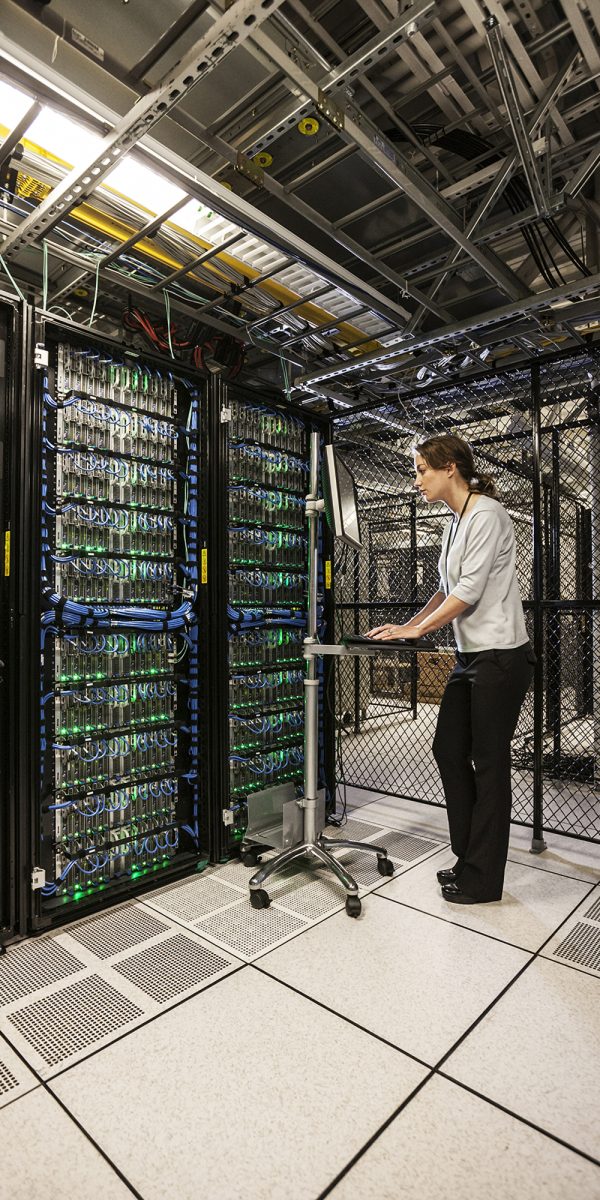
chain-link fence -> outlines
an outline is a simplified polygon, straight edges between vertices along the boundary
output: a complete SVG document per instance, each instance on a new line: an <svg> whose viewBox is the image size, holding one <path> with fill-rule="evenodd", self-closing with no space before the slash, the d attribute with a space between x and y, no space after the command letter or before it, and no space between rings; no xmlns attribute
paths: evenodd
<svg viewBox="0 0 600 1200"><path fill-rule="evenodd" d="M493 475L502 501L514 522L517 548L517 568L528 632L542 662L536 685L525 698L513 743L513 821L546 829L600 841L600 352L591 348L577 354L557 355L532 366L486 374L466 382L437 385L336 416L334 428L335 446L354 475L359 497L362 550L340 550L335 565L336 637L388 622L400 623L424 605L439 586L438 559L448 510L442 505L427 505L414 494L412 444L436 433L455 432L470 441L479 468ZM343 775L347 783L374 791L443 805L443 791L431 750L441 696L454 662L453 630L448 626L435 635L437 651L340 660L335 711L341 728Z"/></svg>

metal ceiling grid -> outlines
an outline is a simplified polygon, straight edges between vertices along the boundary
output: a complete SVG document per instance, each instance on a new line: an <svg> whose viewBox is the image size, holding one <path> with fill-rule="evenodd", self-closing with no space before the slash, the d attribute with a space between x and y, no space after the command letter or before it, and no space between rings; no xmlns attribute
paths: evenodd
<svg viewBox="0 0 600 1200"><path fill-rule="evenodd" d="M2 51L8 78L28 80L34 108L8 133L0 150L4 170L25 167L52 188L44 199L14 205L5 213L3 255L18 279L34 281L43 240L50 246L49 297L71 305L74 289L101 283L103 300L126 288L161 306L165 287L175 310L241 338L259 363L265 352L287 358L304 372L297 381L307 401L336 398L346 405L479 366L481 354L522 356L589 338L600 315L598 213L600 22L593 0L531 0L416 0L400 12L396 0L235 0L230 5L171 0L143 21L138 1L106 0L101 19L82 18L76 0L54 0L41 11L28 0L8 0L11 39ZM36 163L25 139L39 105L57 90L66 109L85 106L103 137L101 148L71 172L61 163ZM157 215L99 188L116 160L132 148L182 190L183 199ZM192 197L201 206L193 234L177 225L178 210ZM45 65L43 47L60 48L62 76ZM107 80L115 86L116 111L105 105ZM173 148L192 146L187 163Z"/></svg>

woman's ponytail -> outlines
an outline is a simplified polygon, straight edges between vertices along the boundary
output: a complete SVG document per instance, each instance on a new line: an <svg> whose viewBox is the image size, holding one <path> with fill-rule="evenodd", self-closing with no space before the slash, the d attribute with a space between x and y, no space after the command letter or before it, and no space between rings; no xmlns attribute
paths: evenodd
<svg viewBox="0 0 600 1200"><path fill-rule="evenodd" d="M494 498L498 498L498 493L495 482L492 476L485 473L481 472L470 479L469 484L471 491L480 494L488 495Z"/></svg>

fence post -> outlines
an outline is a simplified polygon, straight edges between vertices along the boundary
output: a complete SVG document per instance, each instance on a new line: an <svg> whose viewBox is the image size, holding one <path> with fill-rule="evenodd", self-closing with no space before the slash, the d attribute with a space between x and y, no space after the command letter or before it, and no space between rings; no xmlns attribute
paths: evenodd
<svg viewBox="0 0 600 1200"><path fill-rule="evenodd" d="M534 731L533 754L533 823L531 853L539 853L546 849L546 843L543 837L543 761L544 677L543 660L544 638L542 599L543 601L543 525L542 502L541 435L540 372L539 363L532 363L531 370L532 431L533 471L533 589L534 611L534 650L537 660L534 678Z"/></svg>

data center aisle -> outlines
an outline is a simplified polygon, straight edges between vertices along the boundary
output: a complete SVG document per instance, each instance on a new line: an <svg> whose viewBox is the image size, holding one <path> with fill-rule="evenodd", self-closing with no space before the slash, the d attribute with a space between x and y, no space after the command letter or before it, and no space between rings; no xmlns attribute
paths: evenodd
<svg viewBox="0 0 600 1200"><path fill-rule="evenodd" d="M335 881L294 874L274 884L272 908L258 913L247 904L247 870L236 862L151 893L111 911L11 949L0 961L0 1196L26 1200L45 1193L86 1192L111 1200L133 1195L149 1200L217 1200L333 1197L337 1200L427 1200L447 1193L519 1200L530 1196L600 1198L600 858L598 848L554 837L544 857L529 856L525 831L514 829L503 904L451 908L440 898L434 872L450 861L443 814L434 808L356 792L347 829L355 838L386 843L396 871L384 884L371 865L352 852L350 861L365 896L361 920L348 919Z"/></svg>

